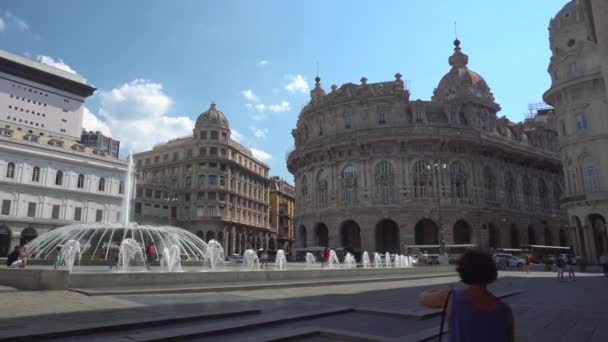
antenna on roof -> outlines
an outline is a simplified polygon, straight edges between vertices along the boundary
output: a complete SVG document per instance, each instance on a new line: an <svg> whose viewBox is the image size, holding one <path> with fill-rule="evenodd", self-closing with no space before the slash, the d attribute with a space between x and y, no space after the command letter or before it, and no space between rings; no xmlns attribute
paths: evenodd
<svg viewBox="0 0 608 342"><path fill-rule="evenodd" d="M458 22L454 21L454 32L456 41L458 39L457 32L457 23Z"/></svg>
<svg viewBox="0 0 608 342"><path fill-rule="evenodd" d="M317 60L316 65L316 76L319 76L319 63Z"/></svg>

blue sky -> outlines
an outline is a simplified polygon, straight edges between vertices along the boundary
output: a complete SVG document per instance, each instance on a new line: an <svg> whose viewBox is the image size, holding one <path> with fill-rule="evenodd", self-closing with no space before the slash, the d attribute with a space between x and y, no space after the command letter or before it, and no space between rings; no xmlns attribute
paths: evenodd
<svg viewBox="0 0 608 342"><path fill-rule="evenodd" d="M395 73L400 72L410 83L412 99L429 99L440 78L450 70L446 60L452 52L456 20L463 51L469 55L469 67L484 76L502 109L500 114L520 122L527 111L527 103L540 102L551 81L546 71L549 60L548 22L568 0L535 1L525 0L497 1L478 0L452 1L443 0L407 1L218 1L184 0L177 1L131 0L80 1L76 0L36 1L4 0L0 6L0 48L76 71L99 89L87 102L85 118L87 127L100 129L119 139L124 152L149 148L154 144L175 137L190 134L195 118L213 102L227 115L236 137L270 165L273 173L292 181L285 165L285 153L293 144L291 133L300 110L309 98L308 90L313 86L317 60L324 88L348 82L358 83L363 75L373 82L392 80Z"/></svg>

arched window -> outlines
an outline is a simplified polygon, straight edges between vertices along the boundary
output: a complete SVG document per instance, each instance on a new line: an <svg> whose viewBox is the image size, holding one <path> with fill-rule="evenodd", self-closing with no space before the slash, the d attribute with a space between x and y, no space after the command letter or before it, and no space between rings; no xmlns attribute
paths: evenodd
<svg viewBox="0 0 608 342"><path fill-rule="evenodd" d="M417 161L414 165L414 197L428 197L432 196L433 190L433 179L431 171L430 163L423 160Z"/></svg>
<svg viewBox="0 0 608 342"><path fill-rule="evenodd" d="M323 205L327 203L328 181L327 183L326 175L323 169L318 172L316 180L316 203L319 205Z"/></svg>
<svg viewBox="0 0 608 342"><path fill-rule="evenodd" d="M541 179L539 177L538 182L538 192L540 203L541 208L544 209L548 209L549 207L549 202L548 191L545 182Z"/></svg>
<svg viewBox="0 0 608 342"><path fill-rule="evenodd" d="M351 202L356 199L357 177L357 171L355 167L350 164L343 169L342 174L342 201L347 202Z"/></svg>
<svg viewBox="0 0 608 342"><path fill-rule="evenodd" d="M554 205L555 209L559 210L560 208L560 203L562 195L562 192L561 187L558 182L554 182L553 185L553 189Z"/></svg>
<svg viewBox="0 0 608 342"><path fill-rule="evenodd" d="M522 178L522 191L524 199L524 205L526 209L530 210L534 209L533 208L532 189L530 181L527 175Z"/></svg>
<svg viewBox="0 0 608 342"><path fill-rule="evenodd" d="M98 191L105 191L105 177L104 179L103 177L99 179L98 187Z"/></svg>
<svg viewBox="0 0 608 342"><path fill-rule="evenodd" d="M511 173L512 172L507 171L505 174L505 193L506 197L507 205L512 208L517 207L517 200L516 193L515 188L516 190L514 179Z"/></svg>
<svg viewBox="0 0 608 342"><path fill-rule="evenodd" d="M77 184L77 188L78 188L82 189L84 186L84 182L85 178L83 174L80 174L78 177Z"/></svg>
<svg viewBox="0 0 608 342"><path fill-rule="evenodd" d="M376 165L375 170L375 178L376 192L377 198L383 201L391 201L393 198L393 174L392 165L386 161L382 161Z"/></svg>
<svg viewBox="0 0 608 342"><path fill-rule="evenodd" d="M32 181L35 182L39 182L40 172L40 168L38 167L34 167L32 171Z"/></svg>
<svg viewBox="0 0 608 342"><path fill-rule="evenodd" d="M467 174L463 165L461 161L455 161L450 166L450 170L451 198L467 198Z"/></svg>
<svg viewBox="0 0 608 342"><path fill-rule="evenodd" d="M122 181L120 181L119 186L119 194L123 194L124 192L124 182Z"/></svg>
<svg viewBox="0 0 608 342"><path fill-rule="evenodd" d="M56 176L55 184L61 186L63 182L63 172L61 171L57 171Z"/></svg>
<svg viewBox="0 0 608 342"><path fill-rule="evenodd" d="M302 200L305 202L307 202L308 196L308 187L307 180L306 176L303 176L302 179L301 188L301 192Z"/></svg>
<svg viewBox="0 0 608 342"><path fill-rule="evenodd" d="M15 165L13 162L9 162L7 166L6 174L6 178L10 178L13 179L15 175Z"/></svg>
<svg viewBox="0 0 608 342"><path fill-rule="evenodd" d="M497 199L496 186L496 179L490 167L486 166L484 169L483 174L484 184L485 196L486 200L491 201L496 201Z"/></svg>

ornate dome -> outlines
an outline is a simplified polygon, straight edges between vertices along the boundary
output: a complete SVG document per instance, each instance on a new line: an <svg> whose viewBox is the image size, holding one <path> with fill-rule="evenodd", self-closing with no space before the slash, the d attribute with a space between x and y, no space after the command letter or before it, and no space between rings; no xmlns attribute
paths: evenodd
<svg viewBox="0 0 608 342"><path fill-rule="evenodd" d="M452 68L440 81L438 86L435 90L432 100L436 101L449 100L456 97L469 96L475 96L489 101L494 102L494 97L484 79L477 73L471 70L467 67L468 61L468 56L461 52L459 39L454 41L455 46L453 55L449 57L449 64Z"/></svg>
<svg viewBox="0 0 608 342"><path fill-rule="evenodd" d="M200 114L196 121L195 128L199 128L203 126L213 125L222 127L227 128L229 127L229 123L224 114L216 109L216 104L212 102L210 108L206 111Z"/></svg>

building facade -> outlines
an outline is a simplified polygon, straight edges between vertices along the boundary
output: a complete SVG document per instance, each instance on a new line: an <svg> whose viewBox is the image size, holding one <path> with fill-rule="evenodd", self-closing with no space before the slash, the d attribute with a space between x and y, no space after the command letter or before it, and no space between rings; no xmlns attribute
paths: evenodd
<svg viewBox="0 0 608 342"><path fill-rule="evenodd" d="M287 251L291 249L294 239L294 229L293 222L295 207L295 191L294 187L285 181L275 176L270 179L270 229L276 234L278 241L278 246Z"/></svg>
<svg viewBox="0 0 608 342"><path fill-rule="evenodd" d="M249 149L232 140L228 121L223 113L217 110L213 103L209 110L203 113L197 118L192 136L177 139L155 146L152 150L136 154L132 157L136 163L138 178L135 207L135 218L136 222L155 223L170 223L190 231L206 241L214 239L222 244L226 255L241 254L248 248L277 248L276 234L269 229L269 167L254 157Z"/></svg>
<svg viewBox="0 0 608 342"><path fill-rule="evenodd" d="M608 33L606 29L608 4L601 1L571 1L551 21L549 27L552 56L548 69L552 82L551 87L544 95L545 101L554 106L558 122L559 144L566 187L562 205L568 212L572 238L576 251L590 262L597 263L599 256L608 254L608 233L606 227L606 218L608 214L608 156L605 152L608 148L608 109L606 87L606 74L608 63L606 40ZM604 40L598 39L601 34Z"/></svg>
<svg viewBox="0 0 608 342"><path fill-rule="evenodd" d="M121 206L124 190L124 181L127 170L127 163L73 141L32 134L12 129L0 128L0 256L6 256L16 244L32 240L37 236L54 228L74 223L108 222L113 223L120 222Z"/></svg>
<svg viewBox="0 0 608 342"><path fill-rule="evenodd" d="M563 190L563 179L553 118L537 117L518 124L496 116L500 108L484 79L468 68L468 56L462 52L457 39L453 55L449 57L450 70L440 81L430 101L412 100L399 73L393 81L369 84L364 76L359 84L332 85L328 95L322 88L318 77L309 102L300 113L296 128L292 131L296 148L288 154L288 167L295 177L296 198L295 219L297 248L324 246L359 253L364 250L368 251L405 253L411 245L475 244L487 250L491 248L522 247L530 244L569 245L566 217L559 206Z"/></svg>
<svg viewBox="0 0 608 342"><path fill-rule="evenodd" d="M83 117L83 110L85 98L93 94L95 88L87 84L83 77L16 55L6 51L0 50L0 127L41 135L51 136L76 140L80 139Z"/></svg>
<svg viewBox="0 0 608 342"><path fill-rule="evenodd" d="M80 141L83 145L95 148L104 151L108 154L118 159L119 155L120 142L109 137L104 136L101 132L97 131L87 131L83 130L81 136Z"/></svg>

